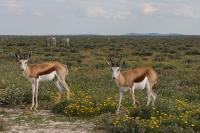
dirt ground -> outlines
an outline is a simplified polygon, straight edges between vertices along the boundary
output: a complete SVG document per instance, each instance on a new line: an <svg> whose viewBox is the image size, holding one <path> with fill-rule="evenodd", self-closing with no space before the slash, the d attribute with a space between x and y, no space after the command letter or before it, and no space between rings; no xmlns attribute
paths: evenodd
<svg viewBox="0 0 200 133"><path fill-rule="evenodd" d="M21 109L15 109L1 108L0 106L0 118L6 121L7 129L4 133L106 133L102 126L101 126L96 122L87 120L87 119L82 120L78 120L78 118L71 118L61 115L57 115L52 113L48 110L41 110L37 112L33 112Z"/></svg>

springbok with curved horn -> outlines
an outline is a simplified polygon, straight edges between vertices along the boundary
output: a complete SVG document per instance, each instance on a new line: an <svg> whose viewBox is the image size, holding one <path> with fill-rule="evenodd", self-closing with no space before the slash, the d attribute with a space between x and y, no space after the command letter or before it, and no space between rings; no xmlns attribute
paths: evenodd
<svg viewBox="0 0 200 133"><path fill-rule="evenodd" d="M66 84L65 79L68 73L68 71L67 66L57 61L53 61L45 63L39 64L32 64L28 65L28 62L31 57L32 53L31 51L28 52L24 54L20 54L19 49L18 52L15 53L15 55L20 64L20 68L24 77L28 79L31 82L32 86L32 105L30 109L32 110L32 109L35 105L35 108L33 109L37 110L38 104L38 90L39 82L42 81L49 81L54 80L56 85L59 90L59 98L61 97L61 93L62 87L64 87L68 93L67 92L67 97L69 100L69 94L70 90L68 85Z"/></svg>
<svg viewBox="0 0 200 133"><path fill-rule="evenodd" d="M122 64L114 64L112 58L109 58L109 60L107 60L107 64L111 67L112 71L112 76L115 81L118 88L120 97L119 98L119 102L118 107L116 113L118 113L120 108L124 92L130 90L131 96L132 96L133 104L135 104L135 100L134 91L137 90L144 90L146 87L147 99L147 107L151 102L152 106L153 106L155 102L157 95L153 92L152 88L157 82L158 77L156 72L153 68L149 67L141 67L131 68L125 71L121 71L122 66L125 64L125 60L124 59ZM120 61L120 63L122 59L122 55Z"/></svg>

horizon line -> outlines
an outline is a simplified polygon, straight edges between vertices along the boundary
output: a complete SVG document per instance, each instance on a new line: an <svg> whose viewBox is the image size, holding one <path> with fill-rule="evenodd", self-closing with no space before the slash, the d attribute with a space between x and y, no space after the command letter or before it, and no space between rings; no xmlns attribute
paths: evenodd
<svg viewBox="0 0 200 133"><path fill-rule="evenodd" d="M200 34L191 34L175 33L162 33L152 32L149 32L145 33L133 33L117 34L92 34L88 33L78 34L0 34L0 36L171 36L169 35L174 36L196 36L200 35Z"/></svg>

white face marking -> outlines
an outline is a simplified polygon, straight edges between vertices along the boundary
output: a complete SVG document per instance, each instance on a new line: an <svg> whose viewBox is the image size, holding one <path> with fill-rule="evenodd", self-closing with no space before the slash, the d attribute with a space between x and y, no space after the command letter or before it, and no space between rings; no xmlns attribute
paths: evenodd
<svg viewBox="0 0 200 133"><path fill-rule="evenodd" d="M28 59L23 59L19 60L20 65L20 69L23 71L27 68L27 65Z"/></svg>
<svg viewBox="0 0 200 133"><path fill-rule="evenodd" d="M111 68L113 73L112 72L112 76L115 80L117 78L120 72L120 67L113 67Z"/></svg>

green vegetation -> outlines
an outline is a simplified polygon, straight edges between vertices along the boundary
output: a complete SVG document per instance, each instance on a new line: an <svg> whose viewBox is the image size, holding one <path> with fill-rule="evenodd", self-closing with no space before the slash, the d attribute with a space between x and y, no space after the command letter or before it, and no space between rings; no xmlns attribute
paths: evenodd
<svg viewBox="0 0 200 133"><path fill-rule="evenodd" d="M53 82L49 83L42 82L39 89L39 109L51 109L55 113L59 113L64 114L68 117L89 118L98 117L100 122L104 122L107 129L114 132L188 132L196 132L200 131L200 79L200 36L180 36L158 37L144 37L96 36L84 37L74 36L70 37L70 46L68 47L61 44L56 47L48 47L44 45L44 41L45 37L35 37L23 36L19 37L13 36L8 38L8 41L0 41L0 71L1 75L0 80L0 102L1 106L6 106L24 108L30 107L31 101L31 86L29 82L23 78L18 65L14 56L15 49L31 49L33 52L33 56L29 63L40 63L45 61L56 60L60 61L68 65L69 69L69 74L66 79L71 89L71 97L70 101L66 101L66 93L64 92L62 97L62 101L59 102L56 88ZM127 92L122 102L123 106L119 115L115 116L115 111L117 107L118 99L118 91L111 77L111 72L105 62L106 58L110 56L118 58L122 53L126 61L125 69L130 67L143 66L152 66L159 73L159 80L154 88L154 92L158 95L155 107L145 107L146 101L146 95L144 91L136 91L135 96L138 101L137 106L133 107L131 98L129 92ZM63 37L59 36L58 41Z"/></svg>

